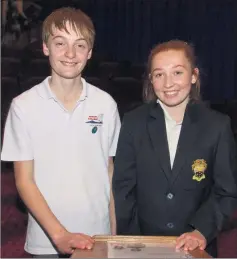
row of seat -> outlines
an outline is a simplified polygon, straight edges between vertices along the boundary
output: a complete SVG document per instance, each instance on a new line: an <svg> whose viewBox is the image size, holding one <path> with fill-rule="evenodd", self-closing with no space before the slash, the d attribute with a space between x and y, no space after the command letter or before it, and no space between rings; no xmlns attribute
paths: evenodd
<svg viewBox="0 0 237 259"><path fill-rule="evenodd" d="M145 64L134 64L126 61L122 62L106 61L100 61L106 59L100 59L93 53L93 58L89 60L83 72L83 77L90 83L108 92L115 99L118 104L118 106L121 118L125 112L133 108L142 102L142 85L145 68ZM2 125L3 125L11 102L14 97L27 90L33 86L43 81L51 73L48 58L43 55L41 44L42 43L36 42L29 46L21 53L5 49L2 52L1 66L2 68Z"/></svg>
<svg viewBox="0 0 237 259"><path fill-rule="evenodd" d="M94 77L106 78L119 77L133 77L138 79L142 79L144 75L145 71L145 64L136 64L128 62L100 62L96 60L89 60L89 61L83 73L85 76ZM42 76L46 76L50 74L50 68L49 64L48 59L44 58L38 59L32 59L28 60L24 58L20 59L11 57L3 57L1 61L2 69L2 76L13 76L18 74L24 77L37 76L35 77Z"/></svg>
<svg viewBox="0 0 237 259"><path fill-rule="evenodd" d="M130 106L134 107L134 103L142 103L142 81L131 77L116 77L107 80L96 77L84 77L88 82L98 87L107 92L115 99L118 104L119 110L121 117L123 116L124 112L128 111ZM10 103L14 97L25 91L29 89L35 85L43 81L46 77L30 77L22 81L21 78L13 77L2 77L2 119L5 120L7 112L9 108Z"/></svg>
<svg viewBox="0 0 237 259"><path fill-rule="evenodd" d="M141 103L142 97L142 84L145 73L145 64L136 64L125 61L123 62L105 61L101 61L97 58L92 58L88 63L83 73L83 77L87 78L87 81L95 85L111 94L117 102L120 110L121 116L123 116L124 112L130 109L130 107L134 107L134 104ZM44 57L39 44L35 49L33 45L28 50L19 55L14 52L8 51L3 52L3 57L1 61L2 65L2 107L4 107L3 112L8 108L9 103L13 97L30 88L45 79L50 73L50 68L48 58Z"/></svg>
<svg viewBox="0 0 237 259"><path fill-rule="evenodd" d="M124 113L134 108L142 103L142 81L135 79L131 77L117 77L110 79L106 80L96 77L85 77L88 82L104 90L110 94L114 98L118 105L119 111L121 118L123 117ZM1 87L2 89L2 123L4 123L10 104L13 98L18 95L22 92L28 90L33 86L43 81L46 77L31 77L25 80L21 80L15 77L2 77ZM223 113L228 114L231 118L232 128L237 137L237 115L236 111L237 107L237 101L231 101L233 102L223 103L210 103L210 107Z"/></svg>

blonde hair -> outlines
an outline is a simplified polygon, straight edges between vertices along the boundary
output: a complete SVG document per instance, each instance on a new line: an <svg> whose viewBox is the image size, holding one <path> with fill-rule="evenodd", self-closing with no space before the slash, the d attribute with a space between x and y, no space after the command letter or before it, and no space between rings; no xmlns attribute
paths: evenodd
<svg viewBox="0 0 237 259"><path fill-rule="evenodd" d="M147 68L147 75L144 84L143 91L143 95L144 101L148 102L153 101L157 99L157 97L155 93L149 76L151 72L152 62L155 56L159 53L164 51L173 50L179 50L183 51L190 64L193 73L195 73L194 69L197 68L196 62L196 58L193 46L183 41L179 40L172 40L167 42L166 42L156 45L151 51L148 59ZM199 74L196 74L197 78L197 80L195 84L191 86L190 96L190 100L196 102L200 101L200 78Z"/></svg>
<svg viewBox="0 0 237 259"><path fill-rule="evenodd" d="M71 25L73 30L77 33L80 32L80 33L86 40L91 48L93 48L95 36L95 31L93 23L91 19L83 12L79 9L77 9L69 7L63 7L52 12L43 22L42 35L43 42L47 43L50 35L53 35L53 29L55 28L61 30L65 30L68 34L69 32L66 27L67 21Z"/></svg>

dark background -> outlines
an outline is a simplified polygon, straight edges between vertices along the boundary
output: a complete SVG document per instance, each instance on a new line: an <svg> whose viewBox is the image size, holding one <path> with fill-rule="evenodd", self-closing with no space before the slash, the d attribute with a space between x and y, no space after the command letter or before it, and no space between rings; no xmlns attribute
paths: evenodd
<svg viewBox="0 0 237 259"><path fill-rule="evenodd" d="M173 39L180 39L192 43L195 47L198 60L198 64L201 70L202 80L203 98L215 102L237 98L237 0L87 0L61 1L52 0L50 1L40 1L44 6L40 18L43 19L54 9L63 6L74 6L80 8L88 14L92 19L95 25L96 31L95 51L99 53L105 57L116 61L129 60L133 62L146 62L150 49L157 43Z"/></svg>

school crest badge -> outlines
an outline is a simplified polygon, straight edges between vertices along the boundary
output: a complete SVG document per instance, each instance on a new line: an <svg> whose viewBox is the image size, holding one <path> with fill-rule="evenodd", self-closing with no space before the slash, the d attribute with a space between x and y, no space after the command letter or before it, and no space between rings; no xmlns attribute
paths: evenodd
<svg viewBox="0 0 237 259"><path fill-rule="evenodd" d="M103 117L104 115L102 114L100 114L96 116L88 116L88 120L85 122L93 128L91 130L92 134L94 134L98 131L99 127L101 127L103 124Z"/></svg>
<svg viewBox="0 0 237 259"><path fill-rule="evenodd" d="M203 159L198 159L194 161L192 165L192 169L194 173L193 177L192 178L192 179L197 181L199 182L207 177L205 177L205 172L207 168L207 164L205 160Z"/></svg>

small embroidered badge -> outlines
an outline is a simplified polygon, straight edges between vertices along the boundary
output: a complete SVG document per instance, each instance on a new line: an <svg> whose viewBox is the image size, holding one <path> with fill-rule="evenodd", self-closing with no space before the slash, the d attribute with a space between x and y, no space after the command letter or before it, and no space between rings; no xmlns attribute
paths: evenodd
<svg viewBox="0 0 237 259"><path fill-rule="evenodd" d="M205 177L205 172L207 168L207 164L205 160L203 159L198 159L194 161L192 165L192 169L194 173L193 177L192 178L192 179L197 181L199 182L207 177Z"/></svg>

